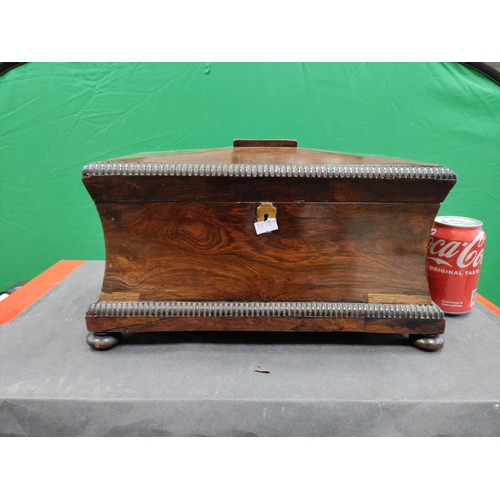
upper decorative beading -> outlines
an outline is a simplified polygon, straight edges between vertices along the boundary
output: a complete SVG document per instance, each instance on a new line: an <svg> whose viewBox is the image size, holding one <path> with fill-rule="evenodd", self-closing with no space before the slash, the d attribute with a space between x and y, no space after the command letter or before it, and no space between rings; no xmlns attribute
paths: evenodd
<svg viewBox="0 0 500 500"><path fill-rule="evenodd" d="M110 161L108 162L94 162L85 166L82 173L84 177L97 176L196 176L219 177L292 177L327 178L359 178L392 179L404 178L409 179L434 179L445 180L456 179L456 175L451 169L440 166L427 166L407 164L371 165L317 165L249 164L206 164L184 163L156 163L118 162Z"/></svg>

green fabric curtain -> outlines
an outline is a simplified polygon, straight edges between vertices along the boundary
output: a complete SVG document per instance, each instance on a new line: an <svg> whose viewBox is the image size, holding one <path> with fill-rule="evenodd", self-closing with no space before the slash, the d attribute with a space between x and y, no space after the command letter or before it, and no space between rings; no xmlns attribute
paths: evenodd
<svg viewBox="0 0 500 500"><path fill-rule="evenodd" d="M81 181L81 169L86 163L140 152L230 147L234 138L297 138L299 147L393 157L440 164L454 169L459 180L438 214L467 216L483 220L487 239L478 292L496 304L500 304L500 189L500 87L479 73L455 63L27 63L0 76L0 236L0 290L36 275L61 259L105 259L103 237L98 214Z"/></svg>

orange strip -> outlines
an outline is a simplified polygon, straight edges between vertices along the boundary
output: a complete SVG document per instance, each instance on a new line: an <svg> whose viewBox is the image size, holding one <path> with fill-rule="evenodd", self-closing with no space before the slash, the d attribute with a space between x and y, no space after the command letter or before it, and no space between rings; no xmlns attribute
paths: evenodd
<svg viewBox="0 0 500 500"><path fill-rule="evenodd" d="M475 300L498 316L500 317L500 308L495 305L480 295L476 293L476 295Z"/></svg>
<svg viewBox="0 0 500 500"><path fill-rule="evenodd" d="M10 321L26 309L54 287L79 266L86 261L81 260L68 260L64 261L60 261L39 275L34 278L0 302L0 325Z"/></svg>

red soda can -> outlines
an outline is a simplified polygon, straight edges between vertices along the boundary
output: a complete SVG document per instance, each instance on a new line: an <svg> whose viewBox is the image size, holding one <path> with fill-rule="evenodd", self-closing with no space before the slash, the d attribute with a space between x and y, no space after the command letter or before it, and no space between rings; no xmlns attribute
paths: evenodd
<svg viewBox="0 0 500 500"><path fill-rule="evenodd" d="M463 314L472 310L474 302L484 250L486 236L482 228L482 222L474 219L452 216L441 216L436 218L431 233L427 254L427 269L431 300L447 314Z"/></svg>

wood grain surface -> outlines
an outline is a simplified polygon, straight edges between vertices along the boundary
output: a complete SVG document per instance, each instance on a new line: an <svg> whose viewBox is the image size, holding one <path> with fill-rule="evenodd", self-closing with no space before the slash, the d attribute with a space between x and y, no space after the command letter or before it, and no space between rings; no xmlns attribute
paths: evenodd
<svg viewBox="0 0 500 500"><path fill-rule="evenodd" d="M167 176L163 177L143 176L95 176L84 179L85 186L95 202L136 202L141 203L147 201L172 202L231 202L235 203L250 202L288 202L297 203L312 202L335 203L441 203L454 185L455 180L423 179L392 179L348 178L334 179L293 177L289 178L265 177L259 178Z"/></svg>
<svg viewBox="0 0 500 500"><path fill-rule="evenodd" d="M187 151L173 151L161 153L142 153L117 159L121 162L140 162L144 163L165 162L210 163L268 163L305 165L316 164L384 165L389 164L415 164L415 162L391 158L373 157L341 153L337 152L291 147L266 147L259 141L255 141L258 145L254 147L242 147Z"/></svg>
<svg viewBox="0 0 500 500"><path fill-rule="evenodd" d="M308 318L286 317L122 317L97 317L87 316L87 326L90 332L118 332L122 333L147 332L216 331L287 332L358 332L384 334L413 334L434 335L443 334L445 327L445 319L434 320L386 318L378 319L356 318Z"/></svg>
<svg viewBox="0 0 500 500"><path fill-rule="evenodd" d="M370 294L386 295L391 303L430 303L426 274L425 259L428 235L438 208L438 204L362 204L276 203L278 231L257 235L254 226L258 203L99 203L98 207L103 225L106 245L106 269L100 300L256 300L297 301L308 300L370 302Z"/></svg>

